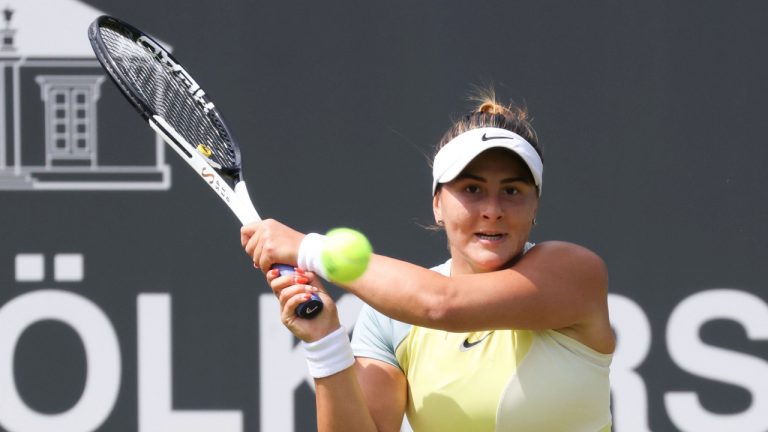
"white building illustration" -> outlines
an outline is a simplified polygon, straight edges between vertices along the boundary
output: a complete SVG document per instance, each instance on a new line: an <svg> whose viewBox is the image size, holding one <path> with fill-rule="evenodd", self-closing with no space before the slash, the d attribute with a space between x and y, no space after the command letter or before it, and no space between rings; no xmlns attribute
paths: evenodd
<svg viewBox="0 0 768 432"><path fill-rule="evenodd" d="M170 185L170 168L165 161L165 148L162 140L147 127L110 81L96 60L87 37L87 30L90 23L103 13L83 3L73 0L6 0L4 9L0 11L0 190L105 190L168 189Z"/></svg>

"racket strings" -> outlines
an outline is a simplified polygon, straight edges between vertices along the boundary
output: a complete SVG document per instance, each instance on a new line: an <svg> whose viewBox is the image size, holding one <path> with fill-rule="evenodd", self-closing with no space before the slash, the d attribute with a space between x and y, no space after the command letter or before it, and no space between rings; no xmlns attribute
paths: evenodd
<svg viewBox="0 0 768 432"><path fill-rule="evenodd" d="M109 27L101 27L100 33L109 54L116 65L138 93L137 95L151 110L161 116L181 135L191 144L196 147L202 144L207 147L201 153L225 169L235 169L240 165L237 156L225 127L213 112L206 112L200 103L193 98L181 78L172 72L149 52L131 38Z"/></svg>

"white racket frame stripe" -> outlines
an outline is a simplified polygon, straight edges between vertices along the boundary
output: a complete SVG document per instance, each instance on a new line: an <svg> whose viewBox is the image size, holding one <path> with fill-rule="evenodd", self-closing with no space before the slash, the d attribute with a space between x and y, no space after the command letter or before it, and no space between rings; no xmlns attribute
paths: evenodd
<svg viewBox="0 0 768 432"><path fill-rule="evenodd" d="M248 193L245 182L241 180L235 183L233 189L221 176L202 155L161 116L155 115L148 119L149 124L163 139L173 149L192 167L231 210L243 225L262 220L255 208Z"/></svg>

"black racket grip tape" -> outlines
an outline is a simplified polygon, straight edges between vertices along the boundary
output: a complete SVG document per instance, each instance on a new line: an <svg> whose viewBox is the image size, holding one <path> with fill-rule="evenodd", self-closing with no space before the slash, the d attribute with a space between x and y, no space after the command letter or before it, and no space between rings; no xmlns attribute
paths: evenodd
<svg viewBox="0 0 768 432"><path fill-rule="evenodd" d="M318 315L323 310L323 303L319 296L315 293L311 293L311 298L307 301L302 303L296 308L295 312L298 317L306 319L311 319ZM294 267L286 264L275 264L271 267L279 269L281 276L295 273Z"/></svg>

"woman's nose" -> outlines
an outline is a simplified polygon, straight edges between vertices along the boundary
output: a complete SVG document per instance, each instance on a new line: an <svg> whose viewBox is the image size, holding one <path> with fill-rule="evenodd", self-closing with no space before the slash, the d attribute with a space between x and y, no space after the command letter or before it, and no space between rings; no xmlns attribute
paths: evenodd
<svg viewBox="0 0 768 432"><path fill-rule="evenodd" d="M490 220L499 220L503 215L503 210L498 198L494 197L489 197L484 204L482 210L482 218Z"/></svg>

